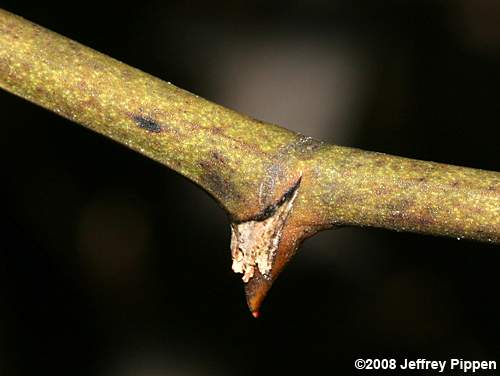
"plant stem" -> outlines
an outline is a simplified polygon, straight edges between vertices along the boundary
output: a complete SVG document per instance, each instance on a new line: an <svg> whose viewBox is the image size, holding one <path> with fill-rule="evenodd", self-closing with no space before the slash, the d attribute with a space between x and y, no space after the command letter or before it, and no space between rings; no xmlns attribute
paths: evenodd
<svg viewBox="0 0 500 376"><path fill-rule="evenodd" d="M251 231L278 212L282 215L268 240L279 247L265 247L264 253L246 254L247 267L255 267L256 256L271 260L271 271L267 274L258 270L246 285L248 302L252 311L256 313L268 289L303 239L324 228L345 225L368 226L500 243L500 173L414 160L326 144L274 125L263 123L217 105L5 11L0 10L0 87L125 145L179 172L205 189L226 209L235 225L246 223L245 231ZM298 191L291 208L284 216L281 205L288 200L292 187ZM239 249L236 242L232 248Z"/></svg>

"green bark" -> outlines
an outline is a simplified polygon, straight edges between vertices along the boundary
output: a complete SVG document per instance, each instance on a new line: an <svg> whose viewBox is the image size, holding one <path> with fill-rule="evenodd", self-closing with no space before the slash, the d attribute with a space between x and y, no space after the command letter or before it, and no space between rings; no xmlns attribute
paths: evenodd
<svg viewBox="0 0 500 376"><path fill-rule="evenodd" d="M500 243L500 173L414 160L326 144L274 125L261 122L217 105L5 11L0 10L0 87L123 144L182 174L202 187L222 205L235 223L264 220L272 215L292 187L298 187L298 192L291 211L279 235L279 246L272 258L273 267L269 275L256 274L245 286L251 311L256 312L270 286L303 239L322 229L338 225L368 226Z"/></svg>

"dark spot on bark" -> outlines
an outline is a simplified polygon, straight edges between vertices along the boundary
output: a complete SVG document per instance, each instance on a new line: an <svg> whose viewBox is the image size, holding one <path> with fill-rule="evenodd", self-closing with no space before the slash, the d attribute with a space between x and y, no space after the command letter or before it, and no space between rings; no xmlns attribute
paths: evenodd
<svg viewBox="0 0 500 376"><path fill-rule="evenodd" d="M453 181L455 182L451 183L451 186L455 188L456 187L458 187L459 183L458 181Z"/></svg>
<svg viewBox="0 0 500 376"><path fill-rule="evenodd" d="M162 131L162 126L153 119L149 117L140 115L133 115L132 118L140 128L144 129L150 132L157 133L163 132Z"/></svg>

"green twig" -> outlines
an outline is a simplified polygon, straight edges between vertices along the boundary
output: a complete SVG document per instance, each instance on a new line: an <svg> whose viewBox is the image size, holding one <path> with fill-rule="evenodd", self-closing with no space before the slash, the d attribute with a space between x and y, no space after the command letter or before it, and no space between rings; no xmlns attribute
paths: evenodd
<svg viewBox="0 0 500 376"><path fill-rule="evenodd" d="M201 186L219 202L231 216L233 233L232 250L234 271L243 272L250 309L256 313L268 289L303 239L322 229L338 225L368 226L500 243L500 173L420 161L325 144L277 126L261 122L219 106L7 12L0 10L0 87L117 141L177 171Z"/></svg>

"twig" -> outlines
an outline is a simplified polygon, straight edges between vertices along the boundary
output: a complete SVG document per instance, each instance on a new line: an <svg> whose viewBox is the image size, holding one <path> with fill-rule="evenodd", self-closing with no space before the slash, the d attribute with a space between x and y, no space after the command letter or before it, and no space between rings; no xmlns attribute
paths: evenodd
<svg viewBox="0 0 500 376"><path fill-rule="evenodd" d="M302 240L322 229L344 225L368 226L500 243L500 173L414 160L326 144L279 127L252 119L212 103L5 11L0 11L0 87L115 140L177 171L201 186L221 204L231 217L233 234L231 247L234 271L243 273L249 307L255 316L272 283L292 256Z"/></svg>

